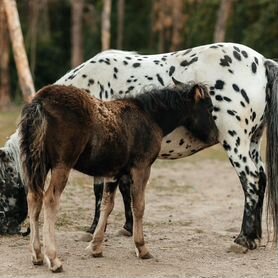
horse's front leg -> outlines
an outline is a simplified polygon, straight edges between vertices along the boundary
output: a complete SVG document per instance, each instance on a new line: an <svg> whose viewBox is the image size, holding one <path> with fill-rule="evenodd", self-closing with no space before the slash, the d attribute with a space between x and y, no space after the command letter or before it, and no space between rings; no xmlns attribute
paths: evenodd
<svg viewBox="0 0 278 278"><path fill-rule="evenodd" d="M122 176L119 182L119 188L122 195L123 200L124 204L125 212L125 223L122 230L121 229L121 234L125 235L126 236L132 236L133 230L133 217L131 207L131 190L130 192L131 185L131 181L129 176L125 175L123 176Z"/></svg>
<svg viewBox="0 0 278 278"><path fill-rule="evenodd" d="M57 214L59 207L59 203L60 197L66 185L69 175L70 169L62 167L52 169L50 184L47 190L44 195L43 201L44 207L44 216L43 235L45 258L49 268L53 272L62 272L62 264L57 256L55 238L55 225Z"/></svg>
<svg viewBox="0 0 278 278"><path fill-rule="evenodd" d="M101 257L103 248L102 246L103 240L108 218L113 209L114 205L115 194L118 182L119 181L111 181L111 179L105 178L104 181L104 187L103 194L100 211L100 217L96 228L93 236L93 240L92 240L87 248L87 249L91 251L93 256L96 257Z"/></svg>
<svg viewBox="0 0 278 278"><path fill-rule="evenodd" d="M30 222L30 228L31 232L30 237L30 241L32 257L32 261L34 265L42 265L43 263L43 256L41 252L41 245L39 237L39 221L38 223L40 213L42 206L42 201L43 195L33 193L30 188L27 197L28 207Z"/></svg>
<svg viewBox="0 0 278 278"><path fill-rule="evenodd" d="M93 234L99 221L100 213L100 209L102 200L104 184L104 179L100 177L95 177L94 179L94 183L93 188L94 186L95 204L95 209L93 221L90 228L86 231L88 232L92 234Z"/></svg>
<svg viewBox="0 0 278 278"><path fill-rule="evenodd" d="M133 168L131 172L133 182L131 186L132 205L133 214L134 218L133 229L133 235L136 248L136 253L139 258L146 259L152 258L152 256L149 252L145 244L143 230L143 219L145 204L145 189L150 173L150 168L138 169Z"/></svg>
<svg viewBox="0 0 278 278"><path fill-rule="evenodd" d="M261 237L261 216L262 204L263 198L260 196L263 195L262 189L266 186L260 183L264 183L258 170L251 158L250 153L248 148L237 148L235 153L235 149L229 148L229 144L226 142L223 147L226 148L229 158L239 177L244 193L245 197L245 201L242 226L240 233L235 240L235 244L236 243L240 245L249 249L254 249L258 246L255 240L259 240Z"/></svg>

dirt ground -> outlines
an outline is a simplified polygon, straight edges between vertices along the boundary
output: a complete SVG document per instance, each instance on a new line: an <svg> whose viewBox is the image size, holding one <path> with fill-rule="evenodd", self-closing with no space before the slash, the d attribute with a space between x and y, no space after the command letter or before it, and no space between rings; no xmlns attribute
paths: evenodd
<svg viewBox="0 0 278 278"><path fill-rule="evenodd" d="M232 243L240 228L243 210L243 194L237 176L227 160L220 159L210 159L205 156L201 159L195 157L171 161L157 161L153 167L146 194L146 205L144 221L145 239L154 258L149 260L140 260L135 255L132 238L120 236L118 232L123 224L123 206L120 194L117 192L115 208L109 219L109 223L106 234L104 254L104 258L93 258L85 249L88 243L79 239L84 236L84 231L91 221L94 203L91 178L73 172L63 195L57 225L57 236L58 252L63 261L64 272L57 274L51 274L45 265L36 267L31 264L28 246L30 237L23 238L19 236L7 237L0 237L0 277L18 277L23 276L38 277L169 277L220 278L224 277L235 278L273 278L278 277L278 267L277 250L263 239L260 247L253 251L243 253L241 249L235 249ZM265 224L263 230L266 238L266 229Z"/></svg>

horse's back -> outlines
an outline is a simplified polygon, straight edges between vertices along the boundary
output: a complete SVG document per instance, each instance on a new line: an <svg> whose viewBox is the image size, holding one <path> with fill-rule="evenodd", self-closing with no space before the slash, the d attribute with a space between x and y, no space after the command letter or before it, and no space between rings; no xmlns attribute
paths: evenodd
<svg viewBox="0 0 278 278"><path fill-rule="evenodd" d="M228 131L236 131L242 138L252 136L251 131L256 129L261 123L266 104L265 97L267 81L264 64L265 57L247 46L231 43L218 43L214 44L201 46L190 49L169 53L152 55L140 55L136 53L123 51L106 51L97 55L66 75L56 82L66 84L76 84L81 88L87 89L90 93L98 98L108 100L116 96L137 94L152 86L165 87L173 84L172 77L185 83L191 81L202 82L209 86L214 109L213 113L219 132L219 140L223 141L225 137L229 136ZM184 128L179 128L163 139L161 158L176 158L189 155L207 146L189 134Z"/></svg>

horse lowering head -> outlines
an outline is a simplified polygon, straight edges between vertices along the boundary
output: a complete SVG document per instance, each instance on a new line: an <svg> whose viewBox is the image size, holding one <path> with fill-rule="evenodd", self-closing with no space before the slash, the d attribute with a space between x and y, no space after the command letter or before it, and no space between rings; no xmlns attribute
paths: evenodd
<svg viewBox="0 0 278 278"><path fill-rule="evenodd" d="M15 159L6 147L0 149L0 234L14 234L19 233L20 229L20 225L25 219L27 215L27 210L26 193L15 164Z"/></svg>

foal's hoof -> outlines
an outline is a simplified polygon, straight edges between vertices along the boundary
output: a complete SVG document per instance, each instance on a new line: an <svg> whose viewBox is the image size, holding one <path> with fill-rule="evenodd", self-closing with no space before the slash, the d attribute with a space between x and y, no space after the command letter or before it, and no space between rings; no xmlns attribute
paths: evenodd
<svg viewBox="0 0 278 278"><path fill-rule="evenodd" d="M241 234L234 240L235 243L247 248L251 250L253 250L257 248L257 245L254 239L249 239L245 236Z"/></svg>
<svg viewBox="0 0 278 278"><path fill-rule="evenodd" d="M45 259L47 263L50 270L54 273L58 273L63 271L62 263L61 262L57 257L53 259L49 259L46 255L45 258Z"/></svg>
<svg viewBox="0 0 278 278"><path fill-rule="evenodd" d="M32 261L33 265L37 266L42 265L43 265L43 258L41 254L40 255L36 257L32 256Z"/></svg>
<svg viewBox="0 0 278 278"><path fill-rule="evenodd" d="M140 258L143 259L150 259L154 257L148 252L146 254L142 255L140 255Z"/></svg>
<svg viewBox="0 0 278 278"><path fill-rule="evenodd" d="M98 258L103 257L103 253L101 252L94 252L93 250L92 255L94 258Z"/></svg>
<svg viewBox="0 0 278 278"><path fill-rule="evenodd" d="M62 265L59 266L51 268L49 269L54 273L59 273L63 271L63 269Z"/></svg>

